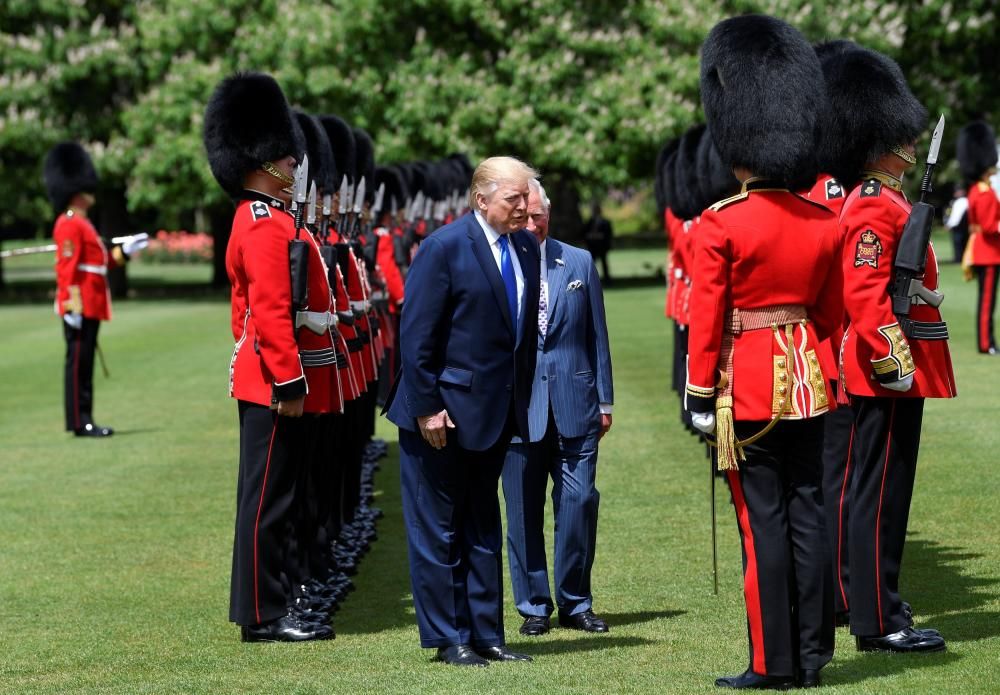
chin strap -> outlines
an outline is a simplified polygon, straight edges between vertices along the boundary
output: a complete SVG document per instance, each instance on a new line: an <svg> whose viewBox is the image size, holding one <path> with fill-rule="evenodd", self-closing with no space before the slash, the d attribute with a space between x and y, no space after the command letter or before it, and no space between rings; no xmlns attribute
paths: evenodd
<svg viewBox="0 0 1000 695"><path fill-rule="evenodd" d="M917 158L904 150L903 148L897 145L892 148L891 152L902 159L908 163L912 165L917 163Z"/></svg>
<svg viewBox="0 0 1000 695"><path fill-rule="evenodd" d="M286 186L290 186L294 184L294 179L281 171L270 162L264 162L260 168L266 173L277 179Z"/></svg>

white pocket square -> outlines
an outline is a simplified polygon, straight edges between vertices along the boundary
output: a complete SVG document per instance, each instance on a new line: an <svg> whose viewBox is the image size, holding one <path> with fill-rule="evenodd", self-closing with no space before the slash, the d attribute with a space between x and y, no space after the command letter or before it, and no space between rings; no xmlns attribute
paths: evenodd
<svg viewBox="0 0 1000 695"><path fill-rule="evenodd" d="M567 286L566 291L569 292L575 291L581 288L584 284L582 280L572 280Z"/></svg>
<svg viewBox="0 0 1000 695"><path fill-rule="evenodd" d="M553 260L558 265L563 266L565 265L563 259L559 258L557 258Z"/></svg>

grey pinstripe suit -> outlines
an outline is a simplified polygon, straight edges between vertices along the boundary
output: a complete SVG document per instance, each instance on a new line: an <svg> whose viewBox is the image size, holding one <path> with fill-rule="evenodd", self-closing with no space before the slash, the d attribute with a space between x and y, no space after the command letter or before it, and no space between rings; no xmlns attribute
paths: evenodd
<svg viewBox="0 0 1000 695"><path fill-rule="evenodd" d="M508 548L516 606L523 616L548 616L555 610L549 588L543 530L545 495L548 478L553 480L552 498L556 522L555 549L556 604L561 614L574 615L592 608L590 577L595 551L599 494L595 486L599 434L601 427L600 405L613 403L611 363L602 288L590 253L548 238L545 243L545 265L549 289L547 334L543 339L540 332L529 412L529 443L515 438L507 453L502 478L508 518Z"/></svg>

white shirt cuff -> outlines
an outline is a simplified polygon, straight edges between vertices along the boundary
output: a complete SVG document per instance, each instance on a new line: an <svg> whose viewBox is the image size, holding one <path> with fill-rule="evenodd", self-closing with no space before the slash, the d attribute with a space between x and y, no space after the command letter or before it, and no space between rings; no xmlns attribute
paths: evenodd
<svg viewBox="0 0 1000 695"><path fill-rule="evenodd" d="M613 408L612 404L606 403L602 403L599 405L600 413L603 415L612 415L612 408Z"/></svg>

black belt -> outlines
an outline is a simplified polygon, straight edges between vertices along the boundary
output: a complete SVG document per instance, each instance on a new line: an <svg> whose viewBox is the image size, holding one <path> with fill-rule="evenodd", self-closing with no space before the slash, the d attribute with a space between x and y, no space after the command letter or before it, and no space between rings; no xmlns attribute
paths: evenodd
<svg viewBox="0 0 1000 695"><path fill-rule="evenodd" d="M299 353L301 363L303 367L320 367L334 365L337 363L337 357L333 348L325 348L316 350L300 350Z"/></svg>
<svg viewBox="0 0 1000 695"><path fill-rule="evenodd" d="M905 335L911 339L932 341L937 340L947 340L949 336L947 325L945 321L931 322L916 321L906 318L900 318L900 325Z"/></svg>
<svg viewBox="0 0 1000 695"><path fill-rule="evenodd" d="M362 345L366 345L370 344L371 340L370 334L366 331L357 329L358 340L361 340Z"/></svg>
<svg viewBox="0 0 1000 695"><path fill-rule="evenodd" d="M344 353L338 352L336 354L336 364L339 369L343 369L349 367L349 359Z"/></svg>
<svg viewBox="0 0 1000 695"><path fill-rule="evenodd" d="M354 353L358 352L362 350L365 344L363 340L359 337L354 338L347 338L345 339L349 352Z"/></svg>

